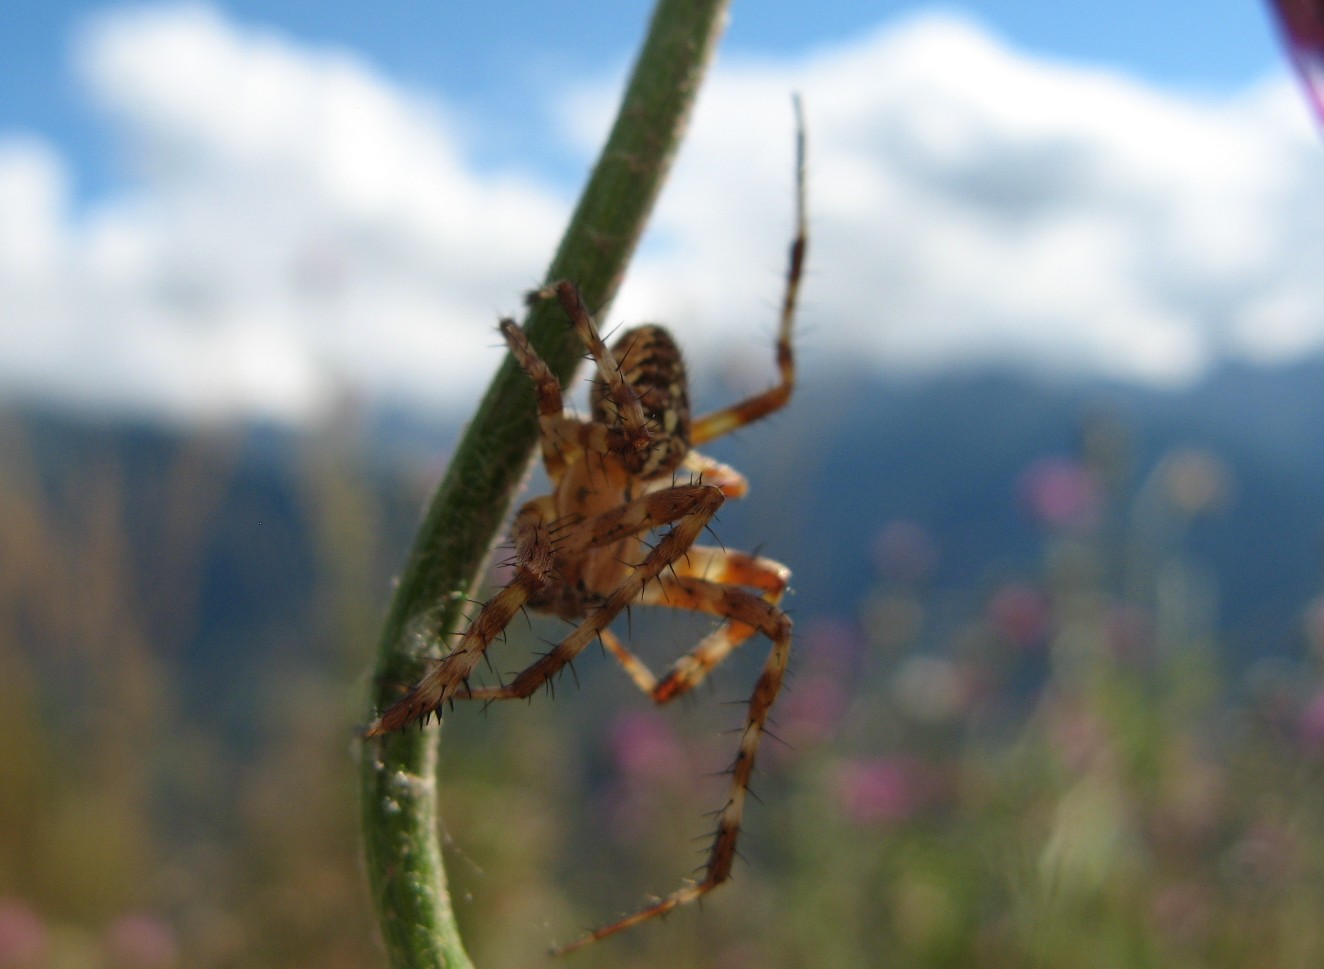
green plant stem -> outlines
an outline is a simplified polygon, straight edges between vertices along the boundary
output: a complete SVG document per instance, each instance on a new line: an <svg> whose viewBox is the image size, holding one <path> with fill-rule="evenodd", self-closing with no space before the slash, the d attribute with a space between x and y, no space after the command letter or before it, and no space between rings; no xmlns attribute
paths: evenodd
<svg viewBox="0 0 1324 969"><path fill-rule="evenodd" d="M375 707L383 709L424 673L424 656L434 656L462 620L464 607L527 468L537 439L536 409L528 380L509 355L499 370L457 450L414 542L383 627L375 673ZM601 314L614 296L678 146L695 97L724 23L728 0L659 0L613 128L547 273L547 282L564 278L577 282L589 307ZM450 905L437 832L436 729L396 733L367 743L362 759L360 783L366 858L370 883L391 965L397 969L470 968ZM530 309L525 325L532 343L564 385L583 357L555 303L544 301Z"/></svg>

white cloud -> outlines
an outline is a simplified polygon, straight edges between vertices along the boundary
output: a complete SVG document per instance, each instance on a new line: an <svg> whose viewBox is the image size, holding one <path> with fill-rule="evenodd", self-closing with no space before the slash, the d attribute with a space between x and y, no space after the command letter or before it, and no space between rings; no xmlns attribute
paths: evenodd
<svg viewBox="0 0 1324 969"><path fill-rule="evenodd" d="M1280 80L1221 102L1161 93L1114 73L1026 59L959 19L930 15L788 62L719 62L648 241L610 320L662 319L673 323L693 360L737 352L770 380L770 336L791 218L791 91L802 92L809 117L812 244L803 344L811 364L841 355L895 369L934 368L989 359L1163 381L1187 380L1224 355L1280 360L1324 344L1324 155L1291 86ZM319 49L225 20L205 6L114 11L88 23L77 66L137 164L135 185L80 212L71 202L70 176L57 152L30 138L0 135L0 388L196 416L241 412L296 419L319 409L341 390L431 408L470 401L500 359L493 323L543 271L569 207L568 192L525 177L480 170L467 154L463 128L442 103L396 86L349 52ZM570 134L588 161L618 93L605 82L559 94Z"/></svg>
<svg viewBox="0 0 1324 969"><path fill-rule="evenodd" d="M293 420L314 411L343 389L426 407L455 403L497 360L496 310L516 307L520 291L538 280L568 202L529 180L477 172L462 156L458 136L439 105L393 85L348 53L308 49L275 34L237 27L205 6L120 10L89 22L80 40L78 66L89 90L116 126L136 167L136 186L72 218L67 175L52 150L26 142L0 142L0 386L195 417L242 412Z"/></svg>
<svg viewBox="0 0 1324 969"><path fill-rule="evenodd" d="M704 96L685 160L657 221L679 243L669 257L645 264L633 281L646 290L627 307L667 305L677 314L692 313L702 334L750 316L750 292L777 295L772 262L789 220L789 116L784 92L801 90L810 119L811 280L806 295L816 348L901 369L1000 359L1074 371L1171 382L1192 378L1226 354L1270 358L1320 347L1324 334L1324 150L1294 88L1282 80L1225 102L1203 101L1156 91L1118 74L1027 59L960 20L930 15L790 64L736 64L721 70Z"/></svg>

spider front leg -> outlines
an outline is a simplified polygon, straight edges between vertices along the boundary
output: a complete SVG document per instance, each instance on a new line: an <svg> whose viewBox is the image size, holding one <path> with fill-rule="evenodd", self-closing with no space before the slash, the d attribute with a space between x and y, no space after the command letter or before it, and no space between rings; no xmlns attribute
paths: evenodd
<svg viewBox="0 0 1324 969"><path fill-rule="evenodd" d="M624 445L613 448L619 453L639 452L646 450L651 441L651 434L637 393L621 373L619 364L603 340L577 286L572 281L562 280L545 287L532 295L536 298L558 300L581 341L588 350L615 410L613 425Z"/></svg>
<svg viewBox="0 0 1324 969"><path fill-rule="evenodd" d="M368 728L365 735L371 737L398 730L435 712L460 691L490 644L534 595L553 580L554 544L549 525L555 506L549 496L529 502L521 509L511 528L516 556L515 572L511 582L483 606L456 647L439 661L435 667L402 698L383 713Z"/></svg>
<svg viewBox="0 0 1324 969"><path fill-rule="evenodd" d="M631 454L646 450L651 441L637 395L622 379L613 362L603 373L616 379L607 381L624 419L618 426L576 419L565 414L562 390L555 376L533 348L523 330L512 319L502 319L499 327L512 353L533 384L539 412L539 441L542 459L551 481L559 482L572 455L582 452L601 454ZM586 316L574 324L601 368L605 367L598 354L608 352L598 337L577 290L572 284L562 282L552 292L565 292L567 300Z"/></svg>

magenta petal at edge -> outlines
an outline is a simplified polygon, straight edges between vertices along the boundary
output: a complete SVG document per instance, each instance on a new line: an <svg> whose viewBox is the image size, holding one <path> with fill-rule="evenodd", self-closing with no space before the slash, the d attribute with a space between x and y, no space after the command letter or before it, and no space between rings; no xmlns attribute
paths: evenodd
<svg viewBox="0 0 1324 969"><path fill-rule="evenodd" d="M1291 59L1306 89L1307 95L1318 118L1324 123L1324 0L1270 0L1276 11L1285 34Z"/></svg>

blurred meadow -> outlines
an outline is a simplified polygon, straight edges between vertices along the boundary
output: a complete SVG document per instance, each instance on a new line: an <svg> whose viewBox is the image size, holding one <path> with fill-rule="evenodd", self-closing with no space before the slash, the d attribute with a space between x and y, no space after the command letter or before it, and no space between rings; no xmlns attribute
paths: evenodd
<svg viewBox="0 0 1324 969"><path fill-rule="evenodd" d="M1187 443L1141 450L1119 420L1064 417L1071 449L1012 444L1026 456L1010 477L967 465L985 515L1020 536L1006 548L981 547L973 581L950 561L979 517L945 523L896 513L926 506L824 462L832 436L805 441L827 406L811 388L803 413L741 437L724 456L752 471L751 499L724 512L717 532L730 547L755 547L762 531L781 539L765 551L811 571L820 547L784 526L802 507L774 505L778 481L839 482L830 498L850 520L850 535L821 537L836 558L868 561L858 595L791 599L798 630L792 680L775 713L777 738L763 758L735 881L698 906L571 956L584 966L1314 966L1324 959L1324 809L1318 781L1324 759L1324 603L1304 594L1278 643L1243 642L1223 628L1217 568L1196 550L1255 490L1219 452ZM255 429L182 433L13 410L2 423L6 461L0 476L0 710L6 742L0 750L0 967L382 965L361 872L353 771L375 626L418 513L440 471L448 431L419 432L394 452L349 411L304 434ZM466 941L479 966L533 965L548 945L676 885L702 858L705 812L719 805L741 707L763 658L753 642L693 698L654 710L605 655L587 655L550 699L449 713L442 734L442 809L449 875ZM657 667L701 635L704 624L636 610L628 633ZM558 627L517 622L495 662L507 671Z"/></svg>

